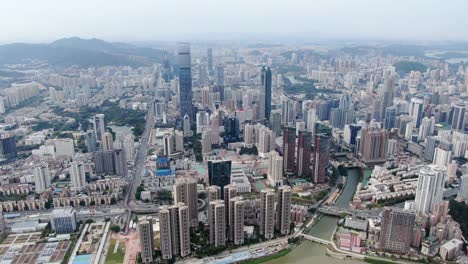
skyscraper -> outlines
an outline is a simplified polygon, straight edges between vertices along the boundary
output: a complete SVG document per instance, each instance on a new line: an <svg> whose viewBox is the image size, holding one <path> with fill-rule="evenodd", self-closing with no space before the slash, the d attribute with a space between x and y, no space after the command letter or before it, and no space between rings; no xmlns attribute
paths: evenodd
<svg viewBox="0 0 468 264"><path fill-rule="evenodd" d="M100 142L103 140L103 136L106 131L105 130L105 115L103 114L98 114L94 116L93 123L95 135L98 142Z"/></svg>
<svg viewBox="0 0 468 264"><path fill-rule="evenodd" d="M192 93L192 77L191 66L190 43L180 43L178 51L179 78L179 86L180 94L179 92L180 112L180 117L183 118L187 114L192 120L193 116Z"/></svg>
<svg viewBox="0 0 468 264"><path fill-rule="evenodd" d="M442 166L432 165L427 165L420 170L419 173L418 183L416 191L415 204L415 208L416 212L421 213L427 213L431 212L434 205L442 201L443 196L444 186L446 175L446 167Z"/></svg>
<svg viewBox="0 0 468 264"><path fill-rule="evenodd" d="M223 194L223 190L224 186L230 184L231 174L231 161L229 160L216 160L214 161L208 161L207 164L208 168L209 184L219 186L221 189L221 194Z"/></svg>
<svg viewBox="0 0 468 264"><path fill-rule="evenodd" d="M11 160L16 158L17 156L16 140L16 136L7 134L1 134L0 137L0 161L3 160Z"/></svg>
<svg viewBox="0 0 468 264"><path fill-rule="evenodd" d="M217 68L216 85L219 87L224 87L225 83L224 67L222 65L218 65ZM224 93L223 91L220 95L221 100L224 100Z"/></svg>
<svg viewBox="0 0 468 264"><path fill-rule="evenodd" d="M403 253L409 252L415 219L415 214L409 211L406 211L399 208L390 208L386 207L388 208L384 208L383 214L381 222L380 245L382 249L394 252Z"/></svg>
<svg viewBox="0 0 468 264"><path fill-rule="evenodd" d="M188 180L186 181L177 183L173 188L173 199L175 204L184 203L188 208L189 218L189 222L192 227L198 226L198 208L197 189L197 185L196 181Z"/></svg>
<svg viewBox="0 0 468 264"><path fill-rule="evenodd" d="M451 120L451 125L452 129L459 130L463 130L464 128L465 108L466 107L462 104L457 104L453 106L450 114Z"/></svg>
<svg viewBox="0 0 468 264"><path fill-rule="evenodd" d="M260 101L260 114L259 116L261 120L265 120L263 119L269 120L271 111L271 100L272 78L272 74L270 68L268 67L263 66L261 72L261 80Z"/></svg>
<svg viewBox="0 0 468 264"><path fill-rule="evenodd" d="M282 157L275 151L271 151L269 155L269 160L267 176L269 185L272 187L278 187L283 185L283 178L282 180L283 172L283 157Z"/></svg>
<svg viewBox="0 0 468 264"><path fill-rule="evenodd" d="M361 138L360 142L359 153L363 162L367 163L371 163L386 162L386 155L388 139L389 135L388 131L381 129L377 127L366 128L361 130Z"/></svg>
<svg viewBox="0 0 468 264"><path fill-rule="evenodd" d="M141 253L142 263L153 263L154 240L153 229L153 225L152 218L150 217L144 217L139 220L138 225L140 239Z"/></svg>
<svg viewBox="0 0 468 264"><path fill-rule="evenodd" d="M330 135L323 133L316 133L314 140L314 145L312 155L312 173L313 179L315 183L323 183L326 181L327 169L329 161L330 136Z"/></svg>
<svg viewBox="0 0 468 264"><path fill-rule="evenodd" d="M302 177L306 177L308 178L312 176L311 165L311 156L312 140L311 133L309 132L303 131L299 131L298 141L297 154L297 175Z"/></svg>
<svg viewBox="0 0 468 264"><path fill-rule="evenodd" d="M272 110L270 116L270 123L269 121L270 128L275 134L276 136L280 136L281 134L281 111L279 110Z"/></svg>
<svg viewBox="0 0 468 264"><path fill-rule="evenodd" d="M423 107L424 103L423 99L415 97L413 98L411 98L410 105L409 114L413 119L412 118L415 127L418 128L419 128L424 112L423 114L424 109Z"/></svg>
<svg viewBox="0 0 468 264"><path fill-rule="evenodd" d="M70 175L72 186L73 189L77 191L81 190L87 185L85 172L84 165L82 162L73 161L70 165Z"/></svg>
<svg viewBox="0 0 468 264"><path fill-rule="evenodd" d="M111 133L109 132L105 132L102 137L101 148L102 151L109 151L113 149L113 137Z"/></svg>
<svg viewBox="0 0 468 264"><path fill-rule="evenodd" d="M230 232L230 231L232 224L231 220L233 220L233 218L231 216L230 204L230 200L237 196L237 188L234 186L230 185L226 185L223 189L223 193L224 203L226 211L225 215L226 219L226 225L227 223L229 234Z"/></svg>
<svg viewBox="0 0 468 264"><path fill-rule="evenodd" d="M386 116L387 112L386 111L387 108L393 105L394 89L394 78L393 76L389 76L384 82L383 86L383 90L381 108L381 119L384 120Z"/></svg>
<svg viewBox="0 0 468 264"><path fill-rule="evenodd" d="M174 257L179 255L183 257L189 255L191 251L190 246L190 231L189 208L183 203L177 203L171 206L163 206L159 207L160 233L162 259L171 259Z"/></svg>
<svg viewBox="0 0 468 264"><path fill-rule="evenodd" d="M276 216L276 228L278 232L283 235L286 235L290 233L290 227L291 219L290 215L291 205L292 191L289 186L283 186L278 189L277 205Z"/></svg>
<svg viewBox="0 0 468 264"><path fill-rule="evenodd" d="M229 226L230 240L236 245L240 245L244 243L244 202L241 197L235 197L230 199L230 203L229 207L230 211L230 228Z"/></svg>
<svg viewBox="0 0 468 264"><path fill-rule="evenodd" d="M48 165L46 164L41 164L41 165L34 167L33 173L34 171L35 185L35 192L39 194L43 192L49 188L51 184L50 174L49 172Z"/></svg>
<svg viewBox="0 0 468 264"><path fill-rule="evenodd" d="M87 152L90 153L96 151L97 149L96 150L97 141L95 132L93 130L89 130L86 132L85 143L87 150Z"/></svg>
<svg viewBox="0 0 468 264"><path fill-rule="evenodd" d="M213 61L212 48L208 48L207 51L207 64L208 70L210 74L210 76L213 70Z"/></svg>
<svg viewBox="0 0 468 264"><path fill-rule="evenodd" d="M385 118L384 119L384 128L388 130L393 128L396 127L396 108L394 107L387 107L385 110L385 115L384 113Z"/></svg>
<svg viewBox="0 0 468 264"><path fill-rule="evenodd" d="M237 142L240 140L239 135L240 137L239 119L234 117L230 118L225 119L224 129L224 142L226 143Z"/></svg>
<svg viewBox="0 0 468 264"><path fill-rule="evenodd" d="M207 194L208 203L212 201L218 200L222 199L221 190L222 189L218 186L214 185L210 186L208 186L206 190Z"/></svg>
<svg viewBox="0 0 468 264"><path fill-rule="evenodd" d="M293 173L296 171L295 162L296 140L296 138L295 129L291 127L286 127L284 128L283 137L283 163L284 161L283 169L285 173Z"/></svg>
<svg viewBox="0 0 468 264"><path fill-rule="evenodd" d="M350 145L356 145L356 139L358 135L358 133L361 129L361 126L356 124L349 124L351 125L346 125L344 129L343 141L347 144Z"/></svg>
<svg viewBox="0 0 468 264"><path fill-rule="evenodd" d="M259 228L259 233L267 239L272 239L274 235L274 231L275 223L274 219L275 217L275 200L274 202L275 195L273 189L261 190L261 207L259 224L260 230Z"/></svg>
<svg viewBox="0 0 468 264"><path fill-rule="evenodd" d="M208 214L209 236L209 240L210 244L216 247L225 246L226 242L226 227L225 208L224 201L220 200L216 200L210 202L208 206Z"/></svg>

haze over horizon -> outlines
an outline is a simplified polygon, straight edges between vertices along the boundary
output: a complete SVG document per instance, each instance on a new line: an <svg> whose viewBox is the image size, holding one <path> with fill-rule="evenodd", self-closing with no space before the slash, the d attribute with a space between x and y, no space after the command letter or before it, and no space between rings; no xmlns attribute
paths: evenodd
<svg viewBox="0 0 468 264"><path fill-rule="evenodd" d="M248 34L265 32L270 34L309 33L325 36L357 39L366 38L421 41L468 40L468 35L461 33L468 22L466 14L468 7L468 1L454 0L449 3L437 0L424 1L420 0L409 1L397 0L358 0L354 1L338 0L316 0L312 1L300 0L281 1L267 0L250 1L246 0L226 1L207 0L195 1L186 0L164 1L137 0L133 1L111 0L94 1L90 0L74 1L45 0L39 1L18 0L1 3L3 11L0 17L0 43L17 42L49 42L59 38L76 36L84 38L97 38L114 41L188 40L198 35L211 36L233 32Z"/></svg>

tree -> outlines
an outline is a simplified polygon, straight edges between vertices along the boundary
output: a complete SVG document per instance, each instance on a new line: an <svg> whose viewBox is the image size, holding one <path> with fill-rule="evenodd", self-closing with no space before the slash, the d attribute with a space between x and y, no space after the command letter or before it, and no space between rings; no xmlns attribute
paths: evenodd
<svg viewBox="0 0 468 264"><path fill-rule="evenodd" d="M119 225L113 224L111 224L109 228L111 231L115 233L119 233L121 229Z"/></svg>

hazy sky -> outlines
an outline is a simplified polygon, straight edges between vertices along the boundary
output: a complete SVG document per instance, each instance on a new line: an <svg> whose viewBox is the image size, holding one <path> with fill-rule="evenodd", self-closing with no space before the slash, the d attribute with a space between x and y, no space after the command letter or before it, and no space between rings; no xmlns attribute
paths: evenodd
<svg viewBox="0 0 468 264"><path fill-rule="evenodd" d="M188 38L187 34L240 32L245 33L271 33L308 32L333 36L360 38L368 37L425 40L468 40L468 0L229 0L58 0L2 0L0 4L0 42L26 41L30 42L49 41L64 37L76 36L88 38L93 37L109 40L132 41L148 40L181 39Z"/></svg>

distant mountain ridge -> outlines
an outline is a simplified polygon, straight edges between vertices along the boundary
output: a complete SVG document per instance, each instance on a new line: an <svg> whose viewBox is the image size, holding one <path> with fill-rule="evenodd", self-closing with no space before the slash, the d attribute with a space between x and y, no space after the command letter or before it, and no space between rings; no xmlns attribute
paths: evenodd
<svg viewBox="0 0 468 264"><path fill-rule="evenodd" d="M16 43L0 45L0 64L13 64L22 63L29 60L42 60L47 61L50 65L58 67L76 65L81 67L120 66L126 65L133 66L137 66L150 65L155 62L160 62L163 60L165 51L151 48L139 47L129 44L108 42L98 39L83 39L76 37L60 39L48 44L38 44Z"/></svg>

